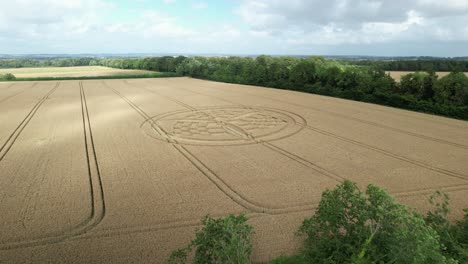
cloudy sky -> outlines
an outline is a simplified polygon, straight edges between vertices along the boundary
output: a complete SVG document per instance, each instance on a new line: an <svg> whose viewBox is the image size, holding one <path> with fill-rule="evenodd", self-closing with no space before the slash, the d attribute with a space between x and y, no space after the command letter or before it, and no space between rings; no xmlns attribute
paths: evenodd
<svg viewBox="0 0 468 264"><path fill-rule="evenodd" d="M468 0L184 0L0 0L0 54L65 53L185 53L274 54L366 55L406 56L417 55L444 56L468 56Z"/></svg>

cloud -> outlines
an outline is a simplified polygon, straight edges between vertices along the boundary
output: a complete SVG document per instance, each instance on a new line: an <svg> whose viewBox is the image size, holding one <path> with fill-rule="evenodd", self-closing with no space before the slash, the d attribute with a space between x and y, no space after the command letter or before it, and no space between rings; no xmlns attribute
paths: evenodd
<svg viewBox="0 0 468 264"><path fill-rule="evenodd" d="M208 4L205 2L196 2L191 4L192 9L204 9L208 8Z"/></svg>
<svg viewBox="0 0 468 264"><path fill-rule="evenodd" d="M391 52L405 54L410 52L428 55L446 54L465 55L468 44L468 0L326 0L237 0L228 5L216 5L211 3L209 7L217 12L195 12L191 9L208 9L208 1L194 0L185 5L166 5L182 2L174 0L163 0L154 5L153 1L145 0L130 1L121 6L110 0L16 0L3 2L0 14L0 52L27 53L139 52L236 53L305 54L318 53L339 54L352 53L385 55ZM234 10L226 10L233 5Z"/></svg>
<svg viewBox="0 0 468 264"><path fill-rule="evenodd" d="M99 0L74 0L70 1L48 0L19 0L2 3L0 11L0 34L7 34L13 37L29 39L43 39L61 37L81 36L90 31L99 23L102 12L99 10L112 10L113 6L112 4Z"/></svg>
<svg viewBox="0 0 468 264"><path fill-rule="evenodd" d="M331 0L327 1L315 0L243 0L241 6L235 11L245 22L253 33L257 35L266 35L285 39L287 43L301 45L311 44L334 45L348 43L352 44L367 43L376 43L402 41L444 41L448 39L456 41L466 41L468 37L465 33L468 19L468 0L448 0L444 1L428 0L407 1L399 0L388 1L368 0Z"/></svg>

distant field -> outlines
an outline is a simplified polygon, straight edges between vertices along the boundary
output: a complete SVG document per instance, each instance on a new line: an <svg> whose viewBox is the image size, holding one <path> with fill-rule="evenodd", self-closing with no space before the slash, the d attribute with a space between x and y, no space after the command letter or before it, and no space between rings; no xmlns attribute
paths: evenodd
<svg viewBox="0 0 468 264"><path fill-rule="evenodd" d="M386 72L391 74L390 75L395 81L400 82L402 76L407 75L405 74L414 73L410 71L388 71ZM449 74L451 72L437 72L438 77L440 78L445 76ZM468 76L468 74L466 71L465 74L466 75Z"/></svg>
<svg viewBox="0 0 468 264"><path fill-rule="evenodd" d="M86 77L105 76L128 75L134 75L154 73L154 72L142 70L127 70L98 66L80 66L78 67L59 67L25 68L18 68L0 69L0 74L5 73L10 73L14 74L18 78L31 78L54 77Z"/></svg>

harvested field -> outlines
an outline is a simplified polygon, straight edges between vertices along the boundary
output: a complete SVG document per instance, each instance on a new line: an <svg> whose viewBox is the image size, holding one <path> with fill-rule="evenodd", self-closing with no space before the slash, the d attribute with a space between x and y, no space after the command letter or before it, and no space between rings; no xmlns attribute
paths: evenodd
<svg viewBox="0 0 468 264"><path fill-rule="evenodd" d="M415 72L407 71L387 71L390 75L395 81L400 82L402 76L406 75L410 73L414 73ZM449 74L451 72L436 72L436 75L440 78L441 78ZM468 76L468 72L464 72L466 73L464 74Z"/></svg>
<svg viewBox="0 0 468 264"><path fill-rule="evenodd" d="M255 228L253 257L255 262L264 262L278 255L291 253L301 241L294 234L304 218L310 216L318 203L323 190L333 187L345 179L350 179L363 187L370 183L384 187L401 201L422 211L428 208L427 197L436 190L446 191L451 196L452 218L461 218L463 208L468 207L468 122L358 102L276 89L221 83L185 78L0 83L0 263L160 263L174 250L192 239L201 218L208 214L214 216L245 212Z"/></svg>
<svg viewBox="0 0 468 264"><path fill-rule="evenodd" d="M128 75L133 75L153 73L154 72L142 70L130 70L118 69L100 66L77 66L75 67L52 67L30 68L18 68L0 69L0 74L5 73L10 73L14 74L18 78L31 78L54 77L86 77L105 76Z"/></svg>

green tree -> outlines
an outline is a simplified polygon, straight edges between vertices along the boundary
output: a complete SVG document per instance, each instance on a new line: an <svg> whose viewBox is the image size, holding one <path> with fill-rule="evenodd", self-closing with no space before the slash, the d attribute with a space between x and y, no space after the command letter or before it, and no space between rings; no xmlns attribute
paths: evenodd
<svg viewBox="0 0 468 264"><path fill-rule="evenodd" d="M424 77L423 82L423 89L421 99L425 100L429 100L433 98L434 96L434 88L437 81L438 77L434 71L429 71L427 75Z"/></svg>
<svg viewBox="0 0 468 264"><path fill-rule="evenodd" d="M448 75L438 80L435 86L434 92L435 92L434 97L437 102L445 104L465 105L468 106L468 77L460 72L453 72Z"/></svg>
<svg viewBox="0 0 468 264"><path fill-rule="evenodd" d="M289 76L291 84L296 87L301 88L302 88L307 84L312 84L316 82L317 80L316 63L312 60L302 60L292 66L291 71Z"/></svg>
<svg viewBox="0 0 468 264"><path fill-rule="evenodd" d="M311 263L441 263L445 263L446 259L441 253L441 247L437 233L425 224L423 217L410 210L406 207L398 203L385 191L370 184L364 193L359 190L355 184L346 181L335 189L324 191L318 208L312 217L305 220L299 230L299 234L306 236L302 252Z"/></svg>
<svg viewBox="0 0 468 264"><path fill-rule="evenodd" d="M438 191L430 197L430 204L435 208L428 212L425 218L427 225L434 229L439 234L441 243L443 247L442 253L446 256L457 260L461 263L468 263L468 210L465 208L465 215L463 220L459 221L455 224L452 224L448 219L448 215L450 211L449 204L449 198L447 194Z"/></svg>
<svg viewBox="0 0 468 264"><path fill-rule="evenodd" d="M417 98L421 99L424 95L424 80L427 75L426 73L416 72L412 73L402 76L400 83L401 92L402 92L409 95L413 95Z"/></svg>
<svg viewBox="0 0 468 264"><path fill-rule="evenodd" d="M217 219L207 216L202 220L203 228L196 233L196 237L187 247L174 251L168 259L168 263L186 263L190 252L195 248L195 253L193 263L204 264L216 263L237 264L244 264L251 263L251 255L252 251L251 236L254 228L246 223L247 217L243 214L236 216L231 214L226 217Z"/></svg>
<svg viewBox="0 0 468 264"><path fill-rule="evenodd" d="M5 80L9 81L17 79L16 78L13 74L9 73L4 73L6 74L0 74L0 80Z"/></svg>

